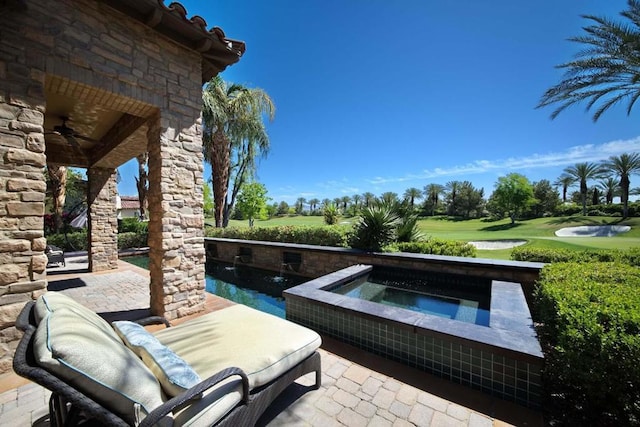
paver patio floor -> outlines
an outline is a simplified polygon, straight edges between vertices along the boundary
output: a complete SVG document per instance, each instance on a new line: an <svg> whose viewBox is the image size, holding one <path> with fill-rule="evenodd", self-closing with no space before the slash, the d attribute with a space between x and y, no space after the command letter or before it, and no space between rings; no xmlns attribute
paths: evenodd
<svg viewBox="0 0 640 427"><path fill-rule="evenodd" d="M313 373L301 378L284 391L258 422L263 426L454 426L543 426L542 414L441 379L378 357L323 336L323 345L320 351L322 360L322 387L318 390L310 389L314 379ZM68 258L65 268L52 268L48 270L49 290L65 293L110 320L141 318L149 313L149 272L120 260L118 270L102 273L86 273L86 256ZM50 391L10 373L0 376L0 426L49 425L43 418L47 414ZM235 303L209 294L207 301L207 311L217 310Z"/></svg>

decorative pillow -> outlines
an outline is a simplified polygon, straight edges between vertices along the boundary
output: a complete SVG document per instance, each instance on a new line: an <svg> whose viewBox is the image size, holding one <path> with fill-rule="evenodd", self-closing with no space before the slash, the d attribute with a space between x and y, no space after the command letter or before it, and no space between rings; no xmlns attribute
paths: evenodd
<svg viewBox="0 0 640 427"><path fill-rule="evenodd" d="M151 334L140 325L136 323L127 321L112 322L115 330L129 348L140 357L145 364L156 376L166 394L173 397L198 384L201 380L197 373L181 358L170 349L159 342L156 337Z"/></svg>
<svg viewBox="0 0 640 427"><path fill-rule="evenodd" d="M38 323L51 313L61 309L67 309L77 314L85 320L93 324L119 343L122 342L109 323L103 319L94 312L71 298L59 292L48 292L37 298L34 311L35 318Z"/></svg>
<svg viewBox="0 0 640 427"><path fill-rule="evenodd" d="M116 413L132 425L136 425L150 412L162 404L162 390L155 376L135 354L121 342L118 336L114 339L93 323L86 320L76 312L66 308L59 308L42 319L37 328L34 337L34 354L38 364L52 373L63 379L105 407Z"/></svg>

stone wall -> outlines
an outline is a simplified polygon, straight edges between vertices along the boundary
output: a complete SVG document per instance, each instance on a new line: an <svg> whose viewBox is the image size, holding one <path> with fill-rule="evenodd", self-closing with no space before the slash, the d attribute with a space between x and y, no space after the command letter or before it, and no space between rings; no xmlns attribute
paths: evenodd
<svg viewBox="0 0 640 427"><path fill-rule="evenodd" d="M302 261L295 273L311 278L316 278L356 264L378 265L444 273L483 277L510 282L521 283L528 301L531 301L534 284L538 277L543 264L539 263L495 260L405 253L371 253L350 249L309 245L279 243L217 238L207 238L205 245L210 258L232 263L239 262L256 267L279 271L282 267L286 253L299 253ZM246 254L248 249L251 253L250 257Z"/></svg>
<svg viewBox="0 0 640 427"><path fill-rule="evenodd" d="M103 100L105 108L143 118L155 117L153 136L148 142L149 151L155 153L150 163L150 175L159 180L151 185L154 195L149 201L154 238L150 240L152 264L152 296L154 312L175 318L202 309L204 297L204 272L201 129L199 124L201 96L201 55L175 43L146 26L110 8L107 3L91 0L23 0L24 8L12 8L11 4L2 6L0 29L0 374L9 368L18 335L13 326L17 314L27 300L35 298L46 289L43 223L45 184L43 169L46 163L43 125L48 95L65 96L89 104ZM94 269L115 268L114 237L115 218L109 218L108 197L102 191L111 192L114 184L109 172L92 170L88 174L105 184L92 189L97 196L92 212L91 262ZM148 148L144 144L121 154L133 158Z"/></svg>
<svg viewBox="0 0 640 427"><path fill-rule="evenodd" d="M89 271L96 272L118 268L118 253L117 240L118 228L116 202L117 191L116 186L116 170L103 168L90 168L87 173L88 181L88 239Z"/></svg>

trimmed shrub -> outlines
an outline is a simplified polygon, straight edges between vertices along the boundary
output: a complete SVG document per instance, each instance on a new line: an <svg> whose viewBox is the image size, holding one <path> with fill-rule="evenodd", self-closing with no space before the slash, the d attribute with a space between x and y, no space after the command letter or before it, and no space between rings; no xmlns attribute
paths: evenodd
<svg viewBox="0 0 640 427"><path fill-rule="evenodd" d="M119 221L118 228L118 233L130 233L128 232L137 233L148 233L148 221L141 221L137 218L130 218L125 218Z"/></svg>
<svg viewBox="0 0 640 427"><path fill-rule="evenodd" d="M277 242L328 246L347 247L348 232L347 228L340 226L278 226L272 227L234 228L235 227L221 228L207 228L204 234L208 237L214 237Z"/></svg>
<svg viewBox="0 0 640 427"><path fill-rule="evenodd" d="M542 270L535 296L534 314L540 324L539 333L546 359L543 377L546 391L548 418L552 425L639 425L640 419L640 269L620 263L590 263L588 268L578 263L558 263L547 266Z"/></svg>
<svg viewBox="0 0 640 427"><path fill-rule="evenodd" d="M148 246L148 233L144 232L139 233L135 232L125 232L118 234L118 241L117 243L118 249L124 249L146 247Z"/></svg>
<svg viewBox="0 0 640 427"><path fill-rule="evenodd" d="M87 250L88 246L88 238L86 230L73 233L67 233L66 238L64 234L51 234L46 237L47 244L56 246L61 248L65 251L78 251Z"/></svg>
<svg viewBox="0 0 640 427"><path fill-rule="evenodd" d="M636 266L640 266L640 248L633 248L626 250L590 250L578 251L566 249L523 248L519 247L513 249L511 255L511 259L517 261L544 262L544 263L567 262L579 262L583 263L590 262L612 262L616 261L622 263Z"/></svg>
<svg viewBox="0 0 640 427"><path fill-rule="evenodd" d="M476 248L471 244L464 242L431 238L426 241L416 242L401 242L391 246L390 249L401 252L441 255L468 257L476 257Z"/></svg>

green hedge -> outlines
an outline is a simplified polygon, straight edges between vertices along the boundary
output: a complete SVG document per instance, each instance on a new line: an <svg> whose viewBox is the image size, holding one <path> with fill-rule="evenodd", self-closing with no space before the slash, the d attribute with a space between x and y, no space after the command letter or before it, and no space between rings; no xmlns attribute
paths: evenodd
<svg viewBox="0 0 640 427"><path fill-rule="evenodd" d="M47 244L56 246L61 248L65 251L80 251L87 250L88 246L88 239L86 230L73 233L67 233L66 238L64 234L53 234L46 236Z"/></svg>
<svg viewBox="0 0 640 427"><path fill-rule="evenodd" d="M392 245L387 249L394 251L427 254L452 256L471 257L476 257L476 248L471 244L464 242L431 238L425 241L415 242L403 242Z"/></svg>
<svg viewBox="0 0 640 427"><path fill-rule="evenodd" d="M128 217L118 221L118 233L126 233L130 232L137 233L148 233L148 221L141 221L137 218Z"/></svg>
<svg viewBox="0 0 640 427"><path fill-rule="evenodd" d="M512 260L550 263L559 262L611 262L615 261L635 266L640 266L640 248L637 247L626 250L590 250L578 251L566 249L523 248L522 248L513 248L511 255Z"/></svg>
<svg viewBox="0 0 640 427"><path fill-rule="evenodd" d="M231 238L238 239L290 243L342 247L346 247L348 237L349 229L342 226L276 226L278 227L226 228L207 228L205 234L208 237Z"/></svg>
<svg viewBox="0 0 640 427"><path fill-rule="evenodd" d="M545 355L544 381L548 400L545 405L551 425L640 425L640 268L618 263L557 263L546 266L542 271L535 297L534 313L540 325L539 332Z"/></svg>
<svg viewBox="0 0 640 427"><path fill-rule="evenodd" d="M119 249L139 248L148 246L148 233L144 232L141 233L131 232L118 233L118 240L117 244Z"/></svg>

